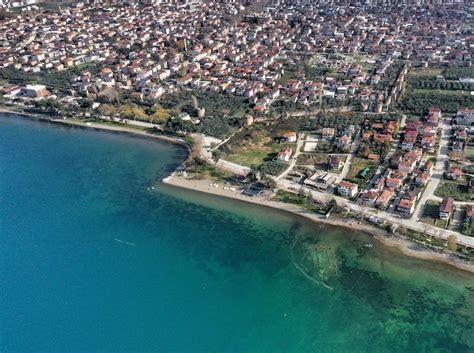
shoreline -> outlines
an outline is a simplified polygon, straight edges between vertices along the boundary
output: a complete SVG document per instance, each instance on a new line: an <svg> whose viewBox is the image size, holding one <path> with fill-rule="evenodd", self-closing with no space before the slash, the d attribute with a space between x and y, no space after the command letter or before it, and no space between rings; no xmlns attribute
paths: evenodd
<svg viewBox="0 0 474 353"><path fill-rule="evenodd" d="M163 179L162 183L170 186L218 196L280 210L306 219L316 223L322 223L362 232L370 235L379 242L388 247L395 248L405 255L419 259L432 261L445 264L467 272L474 273L474 264L454 257L448 254L439 253L409 240L389 233L381 228L365 223L358 224L357 221L346 220L340 217L334 217L326 218L311 212L298 205L265 199L261 197L251 197L242 195L237 187L234 192L230 189L224 190L222 185L218 188L212 187L209 184L223 184L209 178L199 179L189 179L173 174Z"/></svg>
<svg viewBox="0 0 474 353"><path fill-rule="evenodd" d="M178 145L186 149L189 155L191 151L191 145L187 142L176 137L162 135L152 134L143 130L136 129L125 126L115 125L108 125L101 123L96 123L90 122L90 123L75 121L68 119L55 119L46 115L18 111L0 108L0 114L11 115L16 115L21 117L27 119L59 125L93 130L98 131L102 131L120 134L133 135L138 137L156 139Z"/></svg>
<svg viewBox="0 0 474 353"><path fill-rule="evenodd" d="M310 212L298 205L270 200L265 200L260 197L254 198L245 196L237 192L210 187L209 183L216 183L211 179L187 179L174 173L162 179L162 183L172 186L223 197L281 210L317 223L323 223L367 233L386 246L396 248L404 255L420 259L440 262L474 274L474 264L462 260L446 254L438 253L411 241L397 236L393 236L389 233L375 226L365 223L359 224L355 221L346 220L340 217L327 219ZM141 138L149 138L171 143L185 148L189 157L191 150L191 145L182 139L161 135L157 135L124 126L109 126L99 123L87 123L62 119L56 119L38 114L0 108L0 114L15 115L24 118L64 126L129 135Z"/></svg>

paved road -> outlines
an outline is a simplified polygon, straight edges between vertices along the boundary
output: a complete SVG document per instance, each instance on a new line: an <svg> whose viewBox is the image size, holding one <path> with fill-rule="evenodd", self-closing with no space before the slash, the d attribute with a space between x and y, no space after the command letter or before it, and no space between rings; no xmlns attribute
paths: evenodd
<svg viewBox="0 0 474 353"><path fill-rule="evenodd" d="M442 119L440 126L442 130L442 134L434 168L433 174L429 180L427 184L420 200L410 220L420 219L421 218L424 206L428 200L432 199L435 191L439 184L442 179L445 169L446 163L449 159L448 153L449 151L449 144L451 133L451 126L447 119Z"/></svg>
<svg viewBox="0 0 474 353"><path fill-rule="evenodd" d="M359 214L373 216L390 222L397 225L446 240L452 235L456 236L458 243L470 247L474 247L474 237L468 237L456 232L441 229L433 226L418 222L415 217L408 219L403 218L392 215L385 212L361 205L358 205L344 198L337 196L303 187L305 191L310 192L313 198L323 202L327 202L332 199L336 200L337 204ZM427 199L432 198L434 191L438 185L444 170L445 162L448 158L447 154L451 127L447 122L442 121L442 137L438 154L434 175L438 177L431 181L431 187L425 191L415 213L419 213L421 206L425 203ZM201 150L201 155L207 162L220 168L241 175L246 175L250 170L250 168L226 161L220 160L216 163L212 158L212 154L204 146ZM280 188L297 193L302 187L300 184L283 178L294 166L304 138L300 138L297 143L297 149L288 169L276 179Z"/></svg>
<svg viewBox="0 0 474 353"><path fill-rule="evenodd" d="M452 235L456 236L458 243L470 247L474 247L474 237L465 236L453 231L445 230L426 224L417 222L416 220L402 218L368 207L356 204L344 198L315 190L311 190L303 187L304 190L311 193L313 198L323 202L327 202L331 199L335 200L339 206L344 207L356 213L376 217L397 225L446 240ZM300 184L287 180L282 180L278 182L280 187L288 191L295 193L299 191L302 186Z"/></svg>
<svg viewBox="0 0 474 353"><path fill-rule="evenodd" d="M342 170L338 177L337 181L338 183L347 177L347 176L349 172L352 161L360 144L361 138L360 134L359 134L354 141L354 146L351 151L348 155L345 162Z"/></svg>
<svg viewBox="0 0 474 353"><path fill-rule="evenodd" d="M219 168L239 175L247 175L250 171L249 167L244 166L221 159L220 158L217 162L213 159L211 151L210 142L216 142L220 143L221 141L213 138L209 138L209 137L202 134L194 134L191 136L201 142L200 155L206 162Z"/></svg>
<svg viewBox="0 0 474 353"><path fill-rule="evenodd" d="M287 169L281 174L274 179L277 180L277 181L285 177L294 167L296 165L297 159L301 152L302 144L304 143L304 139L305 135L301 133L298 137L297 143L295 148L295 152L291 159L290 163Z"/></svg>

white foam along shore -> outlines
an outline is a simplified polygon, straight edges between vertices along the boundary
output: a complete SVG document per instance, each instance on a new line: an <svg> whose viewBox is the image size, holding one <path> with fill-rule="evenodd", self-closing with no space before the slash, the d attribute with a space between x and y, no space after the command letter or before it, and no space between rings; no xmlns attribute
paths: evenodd
<svg viewBox="0 0 474 353"><path fill-rule="evenodd" d="M474 264L462 260L448 255L435 252L425 248L421 248L418 244L398 237L395 238L385 231L375 226L364 223L360 224L354 221L337 217L325 218L310 212L302 207L293 204L264 199L261 197L248 197L242 194L240 190L235 190L212 187L209 185L217 183L210 179L190 179L174 174L163 179L163 183L177 187L234 199L259 205L279 209L311 220L318 223L323 223L354 229L365 232L372 235L384 244L388 246L397 248L405 255L417 258L445 263L466 271L474 273ZM106 131L116 133L123 133L137 136L145 138L152 138L180 145L185 147L189 153L192 147L186 142L177 138L153 134L140 130L118 125L109 125L98 123L88 123L66 119L56 119L47 116L36 114L20 112L12 110L0 108L0 113L12 116L24 117L40 121L81 128L91 129L99 131Z"/></svg>
<svg viewBox="0 0 474 353"><path fill-rule="evenodd" d="M207 193L218 196L230 198L241 201L282 210L305 218L317 223L323 223L347 228L364 232L373 236L379 241L387 246L396 248L405 255L421 259L445 263L468 272L474 273L474 264L449 255L436 252L405 239L393 235L378 227L365 223L360 223L356 221L335 216L328 218L315 214L300 206L268 199L260 196L245 196L238 187L225 186L218 181L206 178L202 179L194 178L188 178L175 173L163 179L162 182L169 185L199 192Z"/></svg>

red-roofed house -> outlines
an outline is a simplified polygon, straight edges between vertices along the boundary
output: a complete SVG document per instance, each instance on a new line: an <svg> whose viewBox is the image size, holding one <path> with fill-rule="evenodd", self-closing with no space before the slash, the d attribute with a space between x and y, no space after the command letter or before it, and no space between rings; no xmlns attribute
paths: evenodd
<svg viewBox="0 0 474 353"><path fill-rule="evenodd" d="M473 126L474 124L474 109L469 109L465 108L467 109L462 109L457 112L456 119L456 124L460 125L469 126Z"/></svg>
<svg viewBox="0 0 474 353"><path fill-rule="evenodd" d="M428 173L429 173L430 177L432 175L433 169L434 167L432 162L431 161L427 161L424 165L422 169Z"/></svg>
<svg viewBox="0 0 474 353"><path fill-rule="evenodd" d="M399 202L398 206L397 204L397 210L402 213L408 215L412 214L414 212L415 204L414 202L406 199L402 199Z"/></svg>
<svg viewBox="0 0 474 353"><path fill-rule="evenodd" d="M379 192L377 191L371 190L364 192L364 193L362 197L362 202L367 205L372 206L376 203L375 202L379 195Z"/></svg>
<svg viewBox="0 0 474 353"><path fill-rule="evenodd" d="M415 145L417 140L418 132L416 131L406 131L402 143L402 149L408 151L412 150Z"/></svg>
<svg viewBox="0 0 474 353"><path fill-rule="evenodd" d="M437 107L430 107L428 110L430 116L432 116L438 119L441 117L441 109Z"/></svg>
<svg viewBox="0 0 474 353"><path fill-rule="evenodd" d="M293 143L297 141L297 133L295 132L287 132L283 135L283 139L285 142L292 143Z"/></svg>
<svg viewBox="0 0 474 353"><path fill-rule="evenodd" d="M454 199L450 197L444 197L441 203L439 210L439 217L442 219L448 220L451 216L452 212L454 208Z"/></svg>
<svg viewBox="0 0 474 353"><path fill-rule="evenodd" d="M177 80L178 84L182 86L190 84L192 81L192 77L191 75L187 75L183 77L182 77Z"/></svg>
<svg viewBox="0 0 474 353"><path fill-rule="evenodd" d="M390 200L393 196L394 195L394 191L390 189L386 188L387 189L384 189L377 199L375 203L376 206L380 206L384 208L386 208L387 207Z"/></svg>
<svg viewBox="0 0 474 353"><path fill-rule="evenodd" d="M276 159L280 161L287 162L289 162L293 151L291 147L285 147L278 153Z"/></svg>
<svg viewBox="0 0 474 353"><path fill-rule="evenodd" d="M353 197L357 194L358 190L358 186L357 184L346 181L341 181L338 186L338 193L343 196L348 197Z"/></svg>
<svg viewBox="0 0 474 353"><path fill-rule="evenodd" d="M462 171L459 167L455 166L451 166L448 170L446 174L446 177L449 179L454 180L458 180L462 175Z"/></svg>
<svg viewBox="0 0 474 353"><path fill-rule="evenodd" d="M466 208L466 220L470 221L474 219L474 205L467 205Z"/></svg>
<svg viewBox="0 0 474 353"><path fill-rule="evenodd" d="M428 181L430 177L430 174L424 171L420 171L417 175L415 179L415 184L419 186L424 186Z"/></svg>

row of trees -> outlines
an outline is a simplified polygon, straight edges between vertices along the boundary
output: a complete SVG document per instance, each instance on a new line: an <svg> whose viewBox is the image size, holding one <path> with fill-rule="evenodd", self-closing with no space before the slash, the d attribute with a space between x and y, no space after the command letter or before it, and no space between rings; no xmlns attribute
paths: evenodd
<svg viewBox="0 0 474 353"><path fill-rule="evenodd" d="M180 132L191 133L189 132L201 133L222 139L223 138L231 134L241 127L243 122L240 118L223 116L213 117L206 116L201 120L200 124L196 125L192 124L192 122L188 120L184 120L178 117L172 117L167 120L166 127L175 132Z"/></svg>
<svg viewBox="0 0 474 353"><path fill-rule="evenodd" d="M390 65L382 76L380 81L378 83L376 88L379 90L383 90L386 88L391 88L394 84L397 78L404 66L404 65L403 61L396 61Z"/></svg>
<svg viewBox="0 0 474 353"><path fill-rule="evenodd" d="M195 108L192 103L193 96L196 97L199 107L202 107L206 109L206 114L213 116L217 116L228 115L232 116L236 115L241 116L250 111L248 99L233 95L209 92L193 91L186 91L188 90L172 94L166 95L160 99L160 104L167 109L174 109L179 108L194 115L195 111Z"/></svg>
<svg viewBox="0 0 474 353"><path fill-rule="evenodd" d="M450 113L454 113L461 108L474 106L474 96L467 94L444 94L440 92L430 91L425 92L410 92L406 94L404 98L400 101L399 106L402 110L417 114L418 115L423 115L428 109L428 108L433 106L442 107L443 111Z"/></svg>
<svg viewBox="0 0 474 353"><path fill-rule="evenodd" d="M458 80L459 78L470 77L474 77L474 68L472 67L453 67L449 68L444 69L444 75L446 79L451 80Z"/></svg>
<svg viewBox="0 0 474 353"><path fill-rule="evenodd" d="M378 141L368 141L361 143L361 144L357 152L358 157L367 158L369 154L376 154L380 155L380 160L384 160L388 153L390 149L390 145L391 144Z"/></svg>
<svg viewBox="0 0 474 353"><path fill-rule="evenodd" d="M263 173L272 175L276 176L279 175L285 171L288 167L288 165L284 163L278 161L270 160L271 161L266 161L258 167L258 170Z"/></svg>
<svg viewBox="0 0 474 353"><path fill-rule="evenodd" d="M94 75L99 71L100 67L98 65L91 64L82 66L82 68L76 67L62 71L42 71L37 73L29 72L25 72L21 70L18 70L10 66L5 68L0 69L0 78L14 84L26 85L27 84L42 84L60 91L66 91L72 88L75 80L80 74L81 70L86 68Z"/></svg>
<svg viewBox="0 0 474 353"><path fill-rule="evenodd" d="M347 126L352 125L356 126L362 123L366 117L361 114L340 115L334 114L326 114L311 118L301 118L300 125L301 130L314 131L327 127L332 127L338 129L345 129Z"/></svg>

